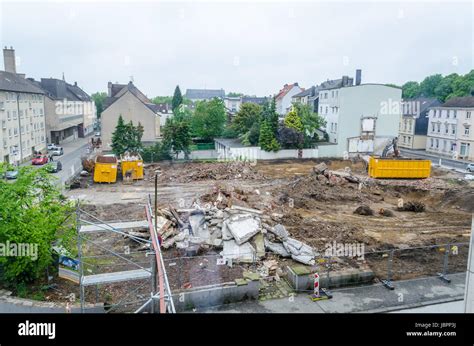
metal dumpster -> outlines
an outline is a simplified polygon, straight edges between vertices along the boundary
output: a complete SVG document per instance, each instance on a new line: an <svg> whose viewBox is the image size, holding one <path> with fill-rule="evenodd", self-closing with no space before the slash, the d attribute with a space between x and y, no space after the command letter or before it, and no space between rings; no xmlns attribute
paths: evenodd
<svg viewBox="0 0 474 346"><path fill-rule="evenodd" d="M132 180L138 180L143 179L144 175L143 161L142 157L138 154L125 154L121 156L121 167L122 177L125 177L128 170L132 171Z"/></svg>
<svg viewBox="0 0 474 346"><path fill-rule="evenodd" d="M370 157L368 173L370 177L375 178L411 178L413 179L426 178L430 176L431 168L431 160L425 160L406 158L390 158Z"/></svg>
<svg viewBox="0 0 474 346"><path fill-rule="evenodd" d="M102 156L97 156L95 161L94 174L94 182L98 182L115 183L117 179L117 171L118 159L114 156L109 156L106 155Z"/></svg>

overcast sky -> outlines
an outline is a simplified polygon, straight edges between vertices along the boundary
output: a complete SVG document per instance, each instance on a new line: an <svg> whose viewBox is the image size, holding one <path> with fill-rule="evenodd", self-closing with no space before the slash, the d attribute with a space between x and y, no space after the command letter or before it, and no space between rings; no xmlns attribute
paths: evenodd
<svg viewBox="0 0 474 346"><path fill-rule="evenodd" d="M94 1L70 3L61 1L31 3L0 0L0 46L14 46L19 62L18 71L35 78L50 77L61 78L63 71L68 82L76 81L86 92L106 91L108 81L126 83L132 75L136 85L148 96L171 95L177 83L183 91L187 88L223 89L227 92L233 91L262 96L275 93L286 83L299 82L300 86L308 87L328 79L336 79L345 74L353 76L356 68L362 68L362 81L400 84L409 80L420 80L428 74L466 73L473 68L473 6L471 2L395 2L385 3L341 1L271 2L170 2L150 1L139 3L135 1L107 2Z"/></svg>

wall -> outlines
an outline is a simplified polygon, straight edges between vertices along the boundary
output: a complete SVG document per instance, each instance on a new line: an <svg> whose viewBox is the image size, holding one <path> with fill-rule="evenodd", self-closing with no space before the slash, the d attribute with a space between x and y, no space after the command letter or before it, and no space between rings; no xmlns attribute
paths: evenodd
<svg viewBox="0 0 474 346"><path fill-rule="evenodd" d="M276 152L267 152L263 150L258 147L238 147L234 148L224 147L216 142L216 148L218 159L225 160L263 160L282 159L299 158L299 149L283 149ZM302 154L302 158L318 158L318 148L312 149L305 149L301 150Z"/></svg>
<svg viewBox="0 0 474 346"><path fill-rule="evenodd" d="M401 107L399 106L401 101L401 89L375 84L364 84L357 86L347 87L339 89L339 102L340 106L338 118L337 149L337 157L342 157L345 151L348 151L348 138L352 138L360 136L361 132L361 117L376 117L375 130L374 151L378 154L376 150L380 147L378 144L394 137L398 136L399 122L401 114ZM387 105L384 110L384 104Z"/></svg>
<svg viewBox="0 0 474 346"><path fill-rule="evenodd" d="M200 288L187 290L179 293L178 292L173 294L173 301L177 312L189 310L196 308L201 308L221 305L230 303L239 302L251 299L258 299L260 284L258 280L256 281L249 281L245 284L239 285L233 283L226 285L225 284L211 287L202 287Z"/></svg>
<svg viewBox="0 0 474 346"><path fill-rule="evenodd" d="M101 118L101 134L103 146L103 150L110 150L112 134L115 130L119 117L121 114L126 124L132 119L134 125L137 125L139 121L144 128L144 133L142 139L143 142L155 142L160 135L157 131L159 130L156 121L160 121L158 117L138 99L131 93L128 90L122 97L117 100L102 113Z"/></svg>

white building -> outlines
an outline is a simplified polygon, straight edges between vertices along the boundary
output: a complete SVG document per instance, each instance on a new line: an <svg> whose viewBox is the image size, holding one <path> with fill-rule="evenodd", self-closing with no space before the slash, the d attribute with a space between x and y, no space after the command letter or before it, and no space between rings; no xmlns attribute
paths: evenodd
<svg viewBox="0 0 474 346"><path fill-rule="evenodd" d="M401 89L380 84L360 84L360 74L355 85L352 87L352 80L345 76L339 83L332 83L335 87L319 90L319 113L326 121L325 131L329 136L329 142L334 145L319 146L320 157L332 156L337 157L351 156L359 154L380 154L388 142L398 135L399 121L401 114Z"/></svg>
<svg viewBox="0 0 474 346"><path fill-rule="evenodd" d="M275 95L276 109L277 113L282 116L286 115L289 111L291 107L292 103L292 97L305 89L299 87L298 83L294 83L292 84L285 84L283 88Z"/></svg>
<svg viewBox="0 0 474 346"><path fill-rule="evenodd" d="M242 97L239 96L235 97L226 96L224 99L224 103L225 107L230 114L235 114L239 111L242 104Z"/></svg>
<svg viewBox="0 0 474 346"><path fill-rule="evenodd" d="M34 151L43 151L46 147L44 98L43 91L25 78L23 74L17 74L14 55L14 50L5 48L4 53L5 71L0 71L0 162L17 163L23 162L29 159L33 155Z"/></svg>
<svg viewBox="0 0 474 346"><path fill-rule="evenodd" d="M449 100L441 106L437 107L431 108L429 113L428 136L426 146L426 151L440 155L459 158L459 159L474 160L474 150L472 149L474 145L474 132L473 128L474 122L473 118L474 114L474 96L456 97Z"/></svg>

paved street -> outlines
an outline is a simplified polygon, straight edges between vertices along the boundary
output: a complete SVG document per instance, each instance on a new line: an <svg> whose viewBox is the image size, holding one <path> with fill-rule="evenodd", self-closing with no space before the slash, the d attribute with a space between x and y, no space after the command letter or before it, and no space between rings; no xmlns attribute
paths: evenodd
<svg viewBox="0 0 474 346"><path fill-rule="evenodd" d="M308 294L298 294L294 297L261 301L249 301L242 303L230 304L218 307L197 310L197 312L252 313L320 313L387 312L410 309L410 310L425 306L462 300L464 297L465 273L456 273L448 276L452 281L449 285L436 277L421 278L394 282L395 289L390 291L381 284L336 289L332 291L333 299L314 302L310 301ZM458 308L456 304L453 309Z"/></svg>
<svg viewBox="0 0 474 346"><path fill-rule="evenodd" d="M81 162L81 157L87 153L87 147L90 140L91 136L84 138L80 138L72 142L60 145L64 150L64 154L60 156L55 156L53 161L60 161L62 164L62 171L53 174L60 179L59 180L62 184L79 171L82 167ZM20 165L23 166L31 166L31 161L28 161ZM41 166L34 166L37 167L43 167Z"/></svg>
<svg viewBox="0 0 474 346"><path fill-rule="evenodd" d="M428 153L424 150L420 150L404 149L403 148L399 150L403 156L417 158L427 159L431 160L434 165L439 165L441 160L441 166L447 168L454 169L461 173L466 173L466 167L469 162L462 160L455 160L448 158L438 156Z"/></svg>

